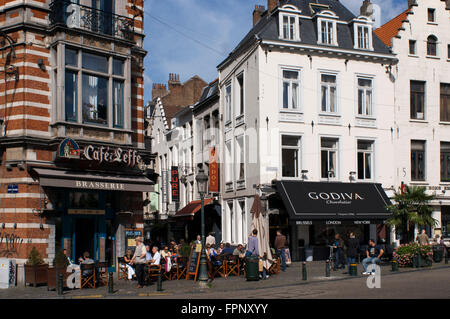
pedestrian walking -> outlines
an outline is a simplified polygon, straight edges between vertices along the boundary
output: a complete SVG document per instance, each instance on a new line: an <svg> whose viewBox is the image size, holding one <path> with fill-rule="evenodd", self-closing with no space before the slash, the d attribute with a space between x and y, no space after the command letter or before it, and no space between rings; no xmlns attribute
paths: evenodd
<svg viewBox="0 0 450 319"><path fill-rule="evenodd" d="M417 236L416 241L418 241L420 245L425 245L429 244L429 238L427 234L426 235L426 230L424 229L422 229L422 233L421 234Z"/></svg>
<svg viewBox="0 0 450 319"><path fill-rule="evenodd" d="M136 247L135 252L131 261L131 263L136 265L136 275L138 282L137 288L143 288L145 284L145 272L146 256L147 252L146 248L143 243L143 237L137 237L136 240Z"/></svg>
<svg viewBox="0 0 450 319"><path fill-rule="evenodd" d="M335 236L335 240L333 244L333 248L335 249L335 266L334 264L335 269L338 269L345 268L344 261L344 242L338 233Z"/></svg>
<svg viewBox="0 0 450 319"><path fill-rule="evenodd" d="M359 239L357 239L355 235L352 231L349 235L349 238L347 244L347 263L348 271L344 273L346 274L350 273L350 264L356 262L356 258L357 258L360 247L359 243Z"/></svg>
<svg viewBox="0 0 450 319"><path fill-rule="evenodd" d="M283 235L280 230L277 230L277 235L275 239L274 247L275 247L277 253L280 255L281 259L281 269L284 273L286 270L286 249L287 243L286 236Z"/></svg>

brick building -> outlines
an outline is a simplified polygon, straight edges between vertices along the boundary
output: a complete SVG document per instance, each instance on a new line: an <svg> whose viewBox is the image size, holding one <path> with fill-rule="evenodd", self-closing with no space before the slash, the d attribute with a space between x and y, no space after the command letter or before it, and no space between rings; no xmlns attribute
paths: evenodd
<svg viewBox="0 0 450 319"><path fill-rule="evenodd" d="M111 267L128 246L128 237L143 231L142 202L142 190L153 190L152 182L144 175L151 152L145 149L143 92L144 88L143 69L146 53L144 49L143 0L82 0L76 1L50 0L26 1L0 0L0 63L2 67L0 74L1 85L0 92L0 121L1 125L0 144L0 257L14 258L19 265L24 263L33 246L38 249L46 261L51 263L56 251L65 247L72 258L77 259L83 251L89 251L95 260L109 260Z"/></svg>

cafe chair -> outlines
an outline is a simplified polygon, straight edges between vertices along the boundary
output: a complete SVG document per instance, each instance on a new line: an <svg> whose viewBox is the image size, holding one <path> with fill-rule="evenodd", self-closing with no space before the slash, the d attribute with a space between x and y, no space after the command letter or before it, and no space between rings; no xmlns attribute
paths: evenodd
<svg viewBox="0 0 450 319"><path fill-rule="evenodd" d="M240 274L240 265L239 256L235 255L229 255L225 257L226 263L226 277L233 275L239 276Z"/></svg>
<svg viewBox="0 0 450 319"><path fill-rule="evenodd" d="M148 278L149 284L152 280L152 278L155 278L156 281L158 277L160 272L162 271L161 265L150 265L150 264L146 267L148 267Z"/></svg>
<svg viewBox="0 0 450 319"><path fill-rule="evenodd" d="M220 255L219 256L215 256L211 262L212 268L212 272L211 270L212 276L210 277L214 278L217 274L218 275L223 278L227 277L226 276L227 263L226 256Z"/></svg>
<svg viewBox="0 0 450 319"><path fill-rule="evenodd" d="M281 271L281 257L276 255L275 254L275 259L274 259L272 264L269 269L269 274L279 274Z"/></svg>
<svg viewBox="0 0 450 319"><path fill-rule="evenodd" d="M128 278L128 273L125 261L124 261L123 257L119 257L121 258L118 258L118 271L117 276L118 274L118 280L127 280Z"/></svg>
<svg viewBox="0 0 450 319"><path fill-rule="evenodd" d="M97 274L96 276L98 284L101 284L107 286L108 284L108 267L107 262L97 262L96 267Z"/></svg>
<svg viewBox="0 0 450 319"><path fill-rule="evenodd" d="M161 263L160 267L161 267L162 274L162 278L164 279L171 280L172 278L173 264L171 270L168 272L165 271L166 267L165 269L166 260L162 258L161 257L160 263Z"/></svg>
<svg viewBox="0 0 450 319"><path fill-rule="evenodd" d="M175 274L177 280L179 280L181 278L185 278L186 276L187 270L188 258L184 257L178 257L177 260L176 264L174 266L176 271Z"/></svg>
<svg viewBox="0 0 450 319"><path fill-rule="evenodd" d="M96 271L95 270L95 264L80 264L80 289L82 289L86 286L87 286L91 288L95 288L96 281L95 276ZM90 271L90 273L86 274L86 271Z"/></svg>

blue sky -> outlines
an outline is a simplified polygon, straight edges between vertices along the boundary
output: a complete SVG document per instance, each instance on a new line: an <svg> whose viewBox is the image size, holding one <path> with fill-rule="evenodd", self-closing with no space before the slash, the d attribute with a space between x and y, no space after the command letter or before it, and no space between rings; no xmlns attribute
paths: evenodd
<svg viewBox="0 0 450 319"><path fill-rule="evenodd" d="M145 48L148 52L145 63L145 102L150 101L152 83L167 83L169 73L179 73L182 83L194 75L198 75L208 83L218 77L216 67L229 54L252 27L252 15L255 5L267 5L267 0L145 0L145 15L144 20L146 37L145 42ZM385 23L403 11L407 9L407 0L371 0L375 4L379 4L381 8L381 24ZM364 0L339 0L345 5L356 15L359 15L359 8Z"/></svg>

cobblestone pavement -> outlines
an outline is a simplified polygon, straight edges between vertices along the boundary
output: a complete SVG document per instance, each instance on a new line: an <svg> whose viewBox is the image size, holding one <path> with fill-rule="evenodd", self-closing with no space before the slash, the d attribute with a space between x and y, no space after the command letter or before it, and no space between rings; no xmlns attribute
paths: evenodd
<svg viewBox="0 0 450 319"><path fill-rule="evenodd" d="M416 287L419 291L421 286L417 286L417 280L425 280L424 285L433 282L438 286L429 288L436 293L427 296L450 298L450 266L443 263L433 264L432 267L416 269L409 268L393 273L390 265L382 266L382 289L368 289L366 285L366 277L361 275L362 265L358 265L358 276L354 277L344 274L344 270L332 271L330 277L325 277L325 262L308 262L307 267L307 281L302 281L302 263L292 263L286 271L265 280L255 281L248 281L242 276L233 276L225 278L216 278L211 284L211 288L203 290L192 280L181 280L163 281L163 292L157 292L155 283L138 290L136 281L117 280L117 276L114 276L114 294L108 294L108 287L100 287L95 289L65 290L63 296L58 296L56 291L48 291L46 286L34 287L29 287L20 286L8 289L0 290L0 298L25 299L89 299L112 298L162 298L166 299L203 298L325 298L380 298L388 297L407 298L403 295L395 295L392 290L385 294L389 290L384 288L394 284L405 288L405 292L413 293ZM375 295L371 291L377 291Z"/></svg>

